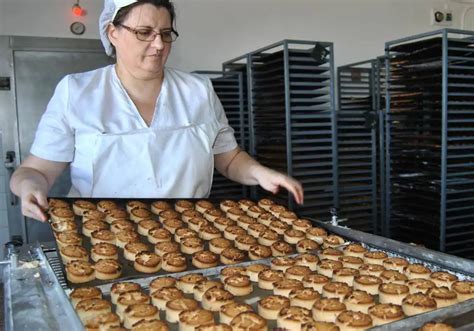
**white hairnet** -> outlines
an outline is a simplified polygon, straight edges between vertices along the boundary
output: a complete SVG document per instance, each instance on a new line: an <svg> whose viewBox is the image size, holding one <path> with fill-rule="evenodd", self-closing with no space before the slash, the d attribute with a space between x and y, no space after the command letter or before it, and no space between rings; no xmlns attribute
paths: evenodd
<svg viewBox="0 0 474 331"><path fill-rule="evenodd" d="M137 0L104 0L104 8L100 16L99 21L99 28L101 41L104 47L106 54L110 56L113 54L113 48L108 38L107 31L108 24L113 21L117 13L120 9L129 5L133 3L137 2Z"/></svg>

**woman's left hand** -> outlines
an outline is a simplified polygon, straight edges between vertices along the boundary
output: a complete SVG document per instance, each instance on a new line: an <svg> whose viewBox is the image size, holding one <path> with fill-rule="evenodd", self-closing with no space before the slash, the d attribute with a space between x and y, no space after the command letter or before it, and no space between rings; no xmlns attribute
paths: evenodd
<svg viewBox="0 0 474 331"><path fill-rule="evenodd" d="M303 188L300 182L293 178L281 173L266 167L261 166L256 169L255 177L257 180L259 185L266 190L271 192L274 194L278 193L281 186L292 193L296 202L301 205L304 201L304 193Z"/></svg>

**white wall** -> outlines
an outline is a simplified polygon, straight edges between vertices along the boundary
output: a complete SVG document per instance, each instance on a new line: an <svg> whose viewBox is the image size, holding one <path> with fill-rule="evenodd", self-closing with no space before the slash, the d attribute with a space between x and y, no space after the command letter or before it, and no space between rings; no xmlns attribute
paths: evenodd
<svg viewBox="0 0 474 331"><path fill-rule="evenodd" d="M448 4L454 15L454 28L461 28L460 21L463 11L469 6L448 0L175 0L178 14L178 29L181 35L175 45L169 61L170 65L187 70L204 69L219 69L223 61L286 38L331 41L335 43L336 64L343 64L371 58L382 54L385 41L441 28L430 25L430 12L432 7L443 7ZM70 12L75 0L0 0L0 34L11 35L65 37L74 37L69 31L69 26L74 18ZM81 0L81 4L89 13L80 19L86 24L87 30L82 38L98 38L98 17L102 8L103 0ZM465 25L469 28L474 28L473 18L474 10L470 10Z"/></svg>

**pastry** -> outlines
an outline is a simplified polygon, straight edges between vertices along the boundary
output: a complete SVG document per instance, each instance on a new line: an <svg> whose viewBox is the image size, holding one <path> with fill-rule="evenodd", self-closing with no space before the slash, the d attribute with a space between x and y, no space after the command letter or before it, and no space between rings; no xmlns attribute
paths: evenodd
<svg viewBox="0 0 474 331"><path fill-rule="evenodd" d="M316 270L319 274L324 275L331 278L333 276L333 272L336 270L343 268L343 266L342 262L332 260L324 259L319 262Z"/></svg>
<svg viewBox="0 0 474 331"><path fill-rule="evenodd" d="M382 325L396 321L404 318L405 316L402 309L401 305L387 304L378 304L368 308L368 312L371 317L373 321L374 326Z"/></svg>
<svg viewBox="0 0 474 331"><path fill-rule="evenodd" d="M261 289L272 290L273 288L273 283L280 281L284 279L284 273L281 271L277 270L273 270L269 269L271 270L265 270L261 271L258 275L258 285Z"/></svg>
<svg viewBox="0 0 474 331"><path fill-rule="evenodd" d="M291 225L298 219L297 215L293 212L289 211L285 211L279 214L279 216L280 220L290 225ZM311 227L311 223L310 226L308 227Z"/></svg>
<svg viewBox="0 0 474 331"><path fill-rule="evenodd" d="M130 217L129 217L133 222L138 223L143 220L151 218L152 214L150 210L143 208L135 208L130 211Z"/></svg>
<svg viewBox="0 0 474 331"><path fill-rule="evenodd" d="M79 216L83 216L84 211L91 210L96 210L97 208L95 204L89 201L81 200L75 200L72 205L73 211L75 215Z"/></svg>
<svg viewBox="0 0 474 331"><path fill-rule="evenodd" d="M272 250L268 246L260 245L256 244L258 245L253 245L249 247L248 251L249 257L252 260L256 260L268 258L272 256Z"/></svg>
<svg viewBox="0 0 474 331"><path fill-rule="evenodd" d="M436 286L440 287L444 286L449 287L456 281L458 280L458 277L450 273L446 272L434 272L430 274L429 280L433 281L436 285Z"/></svg>
<svg viewBox="0 0 474 331"><path fill-rule="evenodd" d="M121 209L115 209L111 210L107 210L103 212L106 214L105 221L110 224L114 222L113 221L121 219L128 219L129 217L128 213L125 210Z"/></svg>
<svg viewBox="0 0 474 331"><path fill-rule="evenodd" d="M250 330L255 331L267 331L268 329L266 320L257 314L253 312L243 312L238 315L231 321L230 325L233 331L246 331Z"/></svg>
<svg viewBox="0 0 474 331"><path fill-rule="evenodd" d="M110 200L102 200L97 203L97 209L102 212L113 210L118 208L117 204L114 202Z"/></svg>
<svg viewBox="0 0 474 331"><path fill-rule="evenodd" d="M75 215L73 211L68 207L65 208L61 207L56 207L54 208L50 208L49 210L49 214L51 219L53 223L67 222L68 221L74 222L75 218Z"/></svg>
<svg viewBox="0 0 474 331"><path fill-rule="evenodd" d="M241 227L247 231L250 225L254 224L258 224L258 221L254 218L250 217L246 215L242 215L244 216L240 216L237 220L236 219L237 225Z"/></svg>
<svg viewBox="0 0 474 331"><path fill-rule="evenodd" d="M353 256L343 255L345 256L342 256L338 257L338 261L342 262L344 267L347 268L351 268L358 269L364 264L364 260L362 258Z"/></svg>
<svg viewBox="0 0 474 331"><path fill-rule="evenodd" d="M77 225L74 221L69 220L65 220L61 221L58 221L50 224L53 230L55 236L59 235L59 233L73 231L77 231Z"/></svg>
<svg viewBox="0 0 474 331"><path fill-rule="evenodd" d="M295 257L295 265L301 265L306 266L312 271L316 271L318 262L319 262L319 258L315 255L306 253L304 253Z"/></svg>
<svg viewBox="0 0 474 331"><path fill-rule="evenodd" d="M256 224L251 224L247 229L247 233L252 236L258 239L261 233L269 229L268 227L263 224L259 223L254 223Z"/></svg>
<svg viewBox="0 0 474 331"><path fill-rule="evenodd" d="M117 300L120 295L120 294L128 292L135 292L140 291L141 288L139 284L131 282L121 282L117 283L114 283L111 288L111 300L114 305L118 304L117 303Z"/></svg>
<svg viewBox="0 0 474 331"><path fill-rule="evenodd" d="M149 242L153 244L156 244L160 242L167 242L171 241L173 236L172 235L169 231L163 228L153 228L149 230L147 237Z"/></svg>
<svg viewBox="0 0 474 331"><path fill-rule="evenodd" d="M218 255L210 251L203 251L205 250L194 253L192 259L192 263L195 267L200 269L209 268L217 266L219 259Z"/></svg>
<svg viewBox="0 0 474 331"><path fill-rule="evenodd" d="M280 295L288 297L289 293L293 290L299 289L303 289L304 287L303 283L300 281L293 279L282 279L284 280L280 280L273 283L273 293L276 295Z"/></svg>
<svg viewBox="0 0 474 331"><path fill-rule="evenodd" d="M297 306L305 308L309 310L311 310L316 300L320 299L321 296L320 293L315 290L311 288L304 288L302 289L296 289L291 291L289 295L291 306Z"/></svg>
<svg viewBox="0 0 474 331"><path fill-rule="evenodd" d="M220 323L218 324L214 323L207 325L198 327L194 330L199 331L232 331L232 328L227 324Z"/></svg>
<svg viewBox="0 0 474 331"><path fill-rule="evenodd" d="M123 230L115 234L116 238L115 245L121 248L124 248L126 244L134 242L140 242L140 238L139 234L134 231L127 230Z"/></svg>
<svg viewBox="0 0 474 331"><path fill-rule="evenodd" d="M64 247L60 249L60 255L64 264L67 264L73 261L88 261L88 253L86 249L81 246L75 245L70 245Z"/></svg>
<svg viewBox="0 0 474 331"><path fill-rule="evenodd" d="M472 281L456 281L451 285L451 289L457 293L458 295L458 301L460 302L474 298L474 282Z"/></svg>
<svg viewBox="0 0 474 331"><path fill-rule="evenodd" d="M271 213L266 212L261 214L260 214L257 219L259 223L269 227L272 222L278 219L271 214Z"/></svg>
<svg viewBox="0 0 474 331"><path fill-rule="evenodd" d="M169 328L166 322L155 319L156 320L142 320L133 325L131 329L133 331L152 331L150 330L157 331L169 331Z"/></svg>
<svg viewBox="0 0 474 331"><path fill-rule="evenodd" d="M326 276L316 273L312 273L307 275L303 278L303 283L305 287L313 288L314 289L320 293L322 293L323 289L323 286L330 281L330 278Z"/></svg>
<svg viewBox="0 0 474 331"><path fill-rule="evenodd" d="M133 242L126 244L124 247L124 258L130 261L135 261L136 257L137 254L141 252L148 252L149 250L147 245L143 243L139 242Z"/></svg>
<svg viewBox="0 0 474 331"><path fill-rule="evenodd" d="M404 267L408 266L410 264L409 263L406 259L397 257L390 257L383 260L382 265L388 270L394 270L399 272L403 272Z"/></svg>
<svg viewBox="0 0 474 331"><path fill-rule="evenodd" d="M159 320L159 313L158 308L150 304L134 304L127 307L124 312L124 326L128 329L132 328L132 326L142 320Z"/></svg>
<svg viewBox="0 0 474 331"><path fill-rule="evenodd" d="M271 269L270 268L268 265L257 263L254 264L251 264L246 267L247 274L252 282L258 282L258 274L262 271Z"/></svg>
<svg viewBox="0 0 474 331"><path fill-rule="evenodd" d="M122 267L118 261L114 259L100 259L94 266L95 272L95 276L97 279L104 280L111 280L120 277L122 271Z"/></svg>
<svg viewBox="0 0 474 331"><path fill-rule="evenodd" d="M106 214L100 211L96 210L85 210L82 215L82 221L83 223L90 220L105 221L106 217Z"/></svg>
<svg viewBox="0 0 474 331"><path fill-rule="evenodd" d="M343 250L344 255L348 256L352 256L362 258L364 258L364 255L367 251L367 249L360 244L354 243L353 243L344 247Z"/></svg>
<svg viewBox="0 0 474 331"><path fill-rule="evenodd" d="M403 299L402 306L403 311L407 316L411 316L430 311L437 309L437 305L435 300L427 295L420 293L410 294Z"/></svg>
<svg viewBox="0 0 474 331"><path fill-rule="evenodd" d="M222 288L224 287L222 283L220 281L216 280L209 280L205 279L196 283L193 289L193 291L194 299L200 302L202 301L202 298L205 292L209 289L215 287Z"/></svg>
<svg viewBox="0 0 474 331"><path fill-rule="evenodd" d="M180 251L180 245L175 242L167 241L165 242L161 242L157 243L154 247L154 252L161 257L168 253L179 253Z"/></svg>
<svg viewBox="0 0 474 331"><path fill-rule="evenodd" d="M158 215L163 211L172 209L171 205L167 202L163 201L156 201L151 204L151 210L154 214Z"/></svg>
<svg viewBox="0 0 474 331"><path fill-rule="evenodd" d="M330 281L324 285L322 291L322 295L327 298L336 298L340 300L342 303L342 301L346 295L347 295L352 292L352 287L350 286L345 283L341 282Z"/></svg>
<svg viewBox="0 0 474 331"><path fill-rule="evenodd" d="M109 225L105 222L96 220L91 220L84 222L82 228L82 232L85 236L90 237L91 237L91 233L95 231L105 230L109 229Z"/></svg>
<svg viewBox="0 0 474 331"><path fill-rule="evenodd" d="M210 201L204 200L200 200L195 203L195 210L201 213L203 213L207 210L209 209L213 209L214 207L214 206Z"/></svg>
<svg viewBox="0 0 474 331"><path fill-rule="evenodd" d="M221 323L223 323L230 324L233 318L239 314L245 312L253 312L253 310L251 306L247 304L240 303L234 302L230 302L230 303L223 305L220 310L219 315L219 319Z"/></svg>
<svg viewBox="0 0 474 331"><path fill-rule="evenodd" d="M331 247L334 248L342 245L346 242L345 241L342 237L335 235L329 235L323 239L323 248L327 248Z"/></svg>
<svg viewBox="0 0 474 331"><path fill-rule="evenodd" d="M108 243L100 243L92 246L91 251L91 259L95 262L99 261L101 259L112 259L117 260L118 258L118 250L116 246Z"/></svg>
<svg viewBox="0 0 474 331"><path fill-rule="evenodd" d="M188 223L190 219L195 218L197 218L202 217L201 213L195 210L185 210L181 215L181 220L186 223Z"/></svg>
<svg viewBox="0 0 474 331"><path fill-rule="evenodd" d="M457 294L455 291L451 290L447 287L435 287L437 288L432 288L428 290L427 295L435 300L437 304L437 308L439 309L440 308L447 307L451 305L456 304L458 301Z"/></svg>
<svg viewBox="0 0 474 331"><path fill-rule="evenodd" d="M356 276L354 279L353 285L354 289L358 290L362 290L368 292L369 294L376 295L378 294L380 284L382 284L382 280L379 277L367 275L359 275L361 276Z"/></svg>
<svg viewBox="0 0 474 331"><path fill-rule="evenodd" d="M164 228L170 232L171 234L175 234L176 230L185 226L185 223L179 219L175 218L171 218L163 221L163 228Z"/></svg>
<svg viewBox="0 0 474 331"><path fill-rule="evenodd" d="M397 271L393 270L384 270L380 275L380 277L384 283L391 283L404 284L408 281L408 277L401 273Z"/></svg>
<svg viewBox="0 0 474 331"><path fill-rule="evenodd" d="M117 299L116 308L116 312L119 316L122 322L124 319L124 313L127 307L136 304L150 304L151 299L148 295L140 291L129 291L120 294Z"/></svg>
<svg viewBox="0 0 474 331"><path fill-rule="evenodd" d="M158 290L165 287L172 287L177 285L177 281L174 277L166 276L167 277L162 277L156 278L150 282L149 286L150 290L150 293L152 293L156 290Z"/></svg>
<svg viewBox="0 0 474 331"><path fill-rule="evenodd" d="M341 331L366 330L372 327L373 323L371 317L367 314L360 312L349 311L345 311L338 315L335 323L339 327Z"/></svg>
<svg viewBox="0 0 474 331"><path fill-rule="evenodd" d="M245 211L246 211L252 206L256 204L252 201L247 199L242 199L238 201L238 207Z"/></svg>
<svg viewBox="0 0 474 331"><path fill-rule="evenodd" d="M224 231L224 236L225 238L233 241L237 236L246 234L246 231L242 228L236 225L229 225L231 226L227 226Z"/></svg>
<svg viewBox="0 0 474 331"><path fill-rule="evenodd" d="M220 209L224 212L227 212L229 209L234 208L240 208L240 207L239 203L232 200L223 200L225 201L221 201L219 205Z"/></svg>
<svg viewBox="0 0 474 331"><path fill-rule="evenodd" d="M272 242L271 249L272 255L276 257L289 255L293 253L293 248L289 243L281 241L277 241L273 243Z"/></svg>
<svg viewBox="0 0 474 331"><path fill-rule="evenodd" d="M312 315L315 321L331 322L335 322L338 315L342 312L346 310L345 304L341 302L336 298L322 298L317 300L313 306L312 311Z"/></svg>
<svg viewBox="0 0 474 331"><path fill-rule="evenodd" d="M240 235L236 237L234 241L236 248L243 250L248 251L251 246L257 244L257 240L252 236L245 234L244 235Z"/></svg>
<svg viewBox="0 0 474 331"><path fill-rule="evenodd" d="M292 228L286 223L279 220L275 220L271 222L268 227L276 232L280 235L282 235L288 230Z"/></svg>
<svg viewBox="0 0 474 331"><path fill-rule="evenodd" d="M93 245L101 243L106 243L110 244L115 245L116 241L116 237L114 233L112 231L108 230L98 230L100 231L95 231L91 233L91 244Z"/></svg>
<svg viewBox="0 0 474 331"><path fill-rule="evenodd" d="M179 289L173 286L168 286L170 287L163 287L159 289L152 292L151 294L151 298L153 305L157 307L160 310L165 311L166 309L166 303L169 301L177 299L184 298L184 293Z"/></svg>
<svg viewBox="0 0 474 331"><path fill-rule="evenodd" d="M79 317L83 324L85 324L90 320L102 314L111 313L112 306L107 300L101 299L93 298L89 299L83 300L76 305L76 311Z"/></svg>
<svg viewBox="0 0 474 331"><path fill-rule="evenodd" d="M161 267L161 260L160 256L154 253L148 252L141 252L136 254L136 257L134 263L134 267L137 271L145 273L155 273L159 271Z"/></svg>
<svg viewBox="0 0 474 331"><path fill-rule="evenodd" d="M224 288L228 291L235 296L244 296L249 294L252 293L253 289L249 276L237 275L233 275L235 276L230 276L224 279Z"/></svg>
<svg viewBox="0 0 474 331"><path fill-rule="evenodd" d="M258 239L258 243L264 245L269 246L280 239L278 233L273 230L269 229L260 233L260 235Z"/></svg>
<svg viewBox="0 0 474 331"><path fill-rule="evenodd" d="M134 200L130 201L129 200L126 204L126 211L130 213L132 209L138 208L145 209L149 210L150 209L148 205L147 204L140 201Z"/></svg>
<svg viewBox="0 0 474 331"><path fill-rule="evenodd" d="M214 222L216 219L224 217L225 215L222 211L218 209L213 208L205 211L203 215L205 219L209 221L210 222Z"/></svg>
<svg viewBox="0 0 474 331"><path fill-rule="evenodd" d="M342 269L334 270L332 280L338 282L343 282L349 285L349 286L353 286L354 277L359 276L359 272L357 269L349 268L340 268Z"/></svg>
<svg viewBox="0 0 474 331"><path fill-rule="evenodd" d="M291 229L289 229L285 231L283 235L285 241L290 244L296 244L301 240L305 238L305 234L303 231Z"/></svg>
<svg viewBox="0 0 474 331"><path fill-rule="evenodd" d="M410 293L412 294L417 293L421 293L426 294L429 289L434 288L436 287L435 283L427 279L421 278L417 278L419 279L413 279L409 280L406 284L409 288Z"/></svg>
<svg viewBox="0 0 474 331"><path fill-rule="evenodd" d="M312 222L306 219L297 219L293 221L292 226L295 230L299 230L305 232L311 228L312 228Z"/></svg>
<svg viewBox="0 0 474 331"><path fill-rule="evenodd" d="M176 211L180 213L184 212L186 210L194 209L194 203L191 202L186 200L177 200L174 206Z"/></svg>
<svg viewBox="0 0 474 331"><path fill-rule="evenodd" d="M60 249L66 246L73 245L80 246L82 243L82 238L77 232L73 231L63 231L65 232L60 232L56 237L57 242L58 244L58 248Z"/></svg>
<svg viewBox="0 0 474 331"><path fill-rule="evenodd" d="M275 202L270 199L264 198L262 199L260 199L257 204L258 204L259 207L267 211L269 211L269 210L271 206L275 205Z"/></svg>
<svg viewBox="0 0 474 331"><path fill-rule="evenodd" d="M302 324L301 331L338 331L340 330L338 326L334 323L330 322L314 321L313 321Z"/></svg>
<svg viewBox="0 0 474 331"><path fill-rule="evenodd" d="M48 201L49 208L65 208L69 209L70 208L68 202L67 202L63 200L53 198L49 198Z"/></svg>
<svg viewBox="0 0 474 331"><path fill-rule="evenodd" d="M233 245L231 241L227 239L223 238L215 238L209 241L209 250L214 253L217 254L221 254L222 251L227 248L231 248Z"/></svg>
<svg viewBox="0 0 474 331"><path fill-rule="evenodd" d="M195 285L199 282L203 281L207 279L206 277L199 273L191 273L180 277L177 282L177 287L187 294L192 294L194 290Z"/></svg>
<svg viewBox="0 0 474 331"><path fill-rule="evenodd" d="M132 231L134 230L134 224L131 222L127 220L123 219L119 219L112 222L110 227L110 231L116 234L120 232L125 230Z"/></svg>
<svg viewBox="0 0 474 331"><path fill-rule="evenodd" d="M364 260L366 264L376 264L383 265L383 261L389 256L384 252L380 251L371 251L364 253Z"/></svg>
<svg viewBox="0 0 474 331"><path fill-rule="evenodd" d="M196 300L188 298L179 298L171 300L166 303L166 317L167 321L171 323L175 323L179 321L179 316L181 312L190 310L194 310L199 308L199 304Z"/></svg>
<svg viewBox="0 0 474 331"><path fill-rule="evenodd" d="M183 227L178 229L177 229L174 234L174 238L176 242L180 244L182 240L187 239L185 238L195 237L195 238L199 237L198 233L195 231L185 227Z"/></svg>
<svg viewBox="0 0 474 331"><path fill-rule="evenodd" d="M279 218L280 214L281 214L287 211L287 210L284 206L278 205L274 205L270 207L268 211L269 212L274 216L278 218Z"/></svg>
<svg viewBox="0 0 474 331"><path fill-rule="evenodd" d="M204 242L203 240L199 238L192 237L190 238L183 239L180 245L180 249L182 253L190 255L200 251L204 250Z"/></svg>
<svg viewBox="0 0 474 331"><path fill-rule="evenodd" d="M179 253L168 253L162 256L162 269L168 272L178 272L183 271L187 269L186 257L183 254Z"/></svg>
<svg viewBox="0 0 474 331"><path fill-rule="evenodd" d="M322 245L324 240L327 236L327 232L323 228L317 227L313 227L308 229L305 232L306 238L310 239L317 242L318 244Z"/></svg>
<svg viewBox="0 0 474 331"><path fill-rule="evenodd" d="M246 211L246 212L248 216L255 218L259 218L259 216L265 212L265 210L256 205L252 206Z"/></svg>
<svg viewBox="0 0 474 331"><path fill-rule="evenodd" d="M379 286L379 303L391 303L401 305L403 300L409 293L409 286L405 285L393 283L386 283Z"/></svg>
<svg viewBox="0 0 474 331"><path fill-rule="evenodd" d="M411 264L405 267L403 271L406 276L410 279L423 278L428 279L431 273L431 270L423 265L415 263L416 264Z"/></svg>
<svg viewBox="0 0 474 331"><path fill-rule="evenodd" d="M212 240L212 239L221 237L222 235L221 231L216 227L212 225L208 225L201 227L199 230L199 236L204 240Z"/></svg>
<svg viewBox="0 0 474 331"><path fill-rule="evenodd" d="M236 222L228 218L222 217L219 218L215 219L213 224L214 224L215 228L216 226L220 231L224 232L226 227L231 226L235 226L236 224Z"/></svg>
<svg viewBox="0 0 474 331"><path fill-rule="evenodd" d="M290 299L286 297L279 295L271 295L262 298L258 302L257 308L259 315L268 320L276 320L280 311L284 308L290 307Z"/></svg>
<svg viewBox="0 0 474 331"><path fill-rule="evenodd" d="M313 321L311 311L305 308L295 306L291 306L282 309L278 315L277 320L277 327L290 330L297 330L301 329L301 325L308 322Z"/></svg>
<svg viewBox="0 0 474 331"><path fill-rule="evenodd" d="M451 326L445 323L437 322L427 322L429 323L425 323L422 327L417 330L419 331L454 331L455 329Z"/></svg>
<svg viewBox="0 0 474 331"><path fill-rule="evenodd" d="M382 265L374 264L363 264L358 269L361 275L366 275L379 277L386 269Z"/></svg>
<svg viewBox="0 0 474 331"><path fill-rule="evenodd" d="M245 261L246 257L246 255L244 251L234 248L226 248L221 252L220 259L221 263L228 265L229 264L234 264L239 263Z"/></svg>
<svg viewBox="0 0 474 331"><path fill-rule="evenodd" d="M285 273L285 277L288 279L295 279L301 281L302 281L304 277L312 272L307 266L295 265L286 269Z"/></svg>
<svg viewBox="0 0 474 331"><path fill-rule="evenodd" d="M375 300L373 296L368 293L364 291L358 290L354 290L347 294L342 301L346 306L348 310L361 312L367 314L369 307L375 304Z"/></svg>
<svg viewBox="0 0 474 331"><path fill-rule="evenodd" d="M320 246L316 241L306 238L305 239L301 239L296 245L296 249L298 253L304 253L316 251L320 250Z"/></svg>
<svg viewBox="0 0 474 331"><path fill-rule="evenodd" d="M90 299L102 299L102 293L100 289L96 287L79 287L81 288L76 288L72 290L72 291L69 295L69 297L74 308L78 305L77 304L83 300Z"/></svg>
<svg viewBox="0 0 474 331"><path fill-rule="evenodd" d="M194 331L197 327L202 326L208 325L214 323L214 316L212 312L207 310L202 309L198 309L182 311L179 315L179 331Z"/></svg>
<svg viewBox="0 0 474 331"><path fill-rule="evenodd" d="M338 258L343 256L343 252L334 248L327 248L323 250L318 254L318 255L320 259L327 259L337 261L340 259Z"/></svg>
<svg viewBox="0 0 474 331"><path fill-rule="evenodd" d="M109 329L115 330L115 329L120 327L120 319L118 315L114 313L111 312L107 313L101 314L87 321L85 325L84 325L86 330L88 331L97 330L99 331L104 329L111 330Z"/></svg>
<svg viewBox="0 0 474 331"><path fill-rule="evenodd" d="M221 307L226 304L232 302L234 297L231 293L226 290L222 288L216 287L212 287L206 291L202 297L202 305L204 309L210 310L215 312L220 311Z"/></svg>
<svg viewBox="0 0 474 331"><path fill-rule="evenodd" d="M239 217L246 215L246 214L244 211L239 208L230 208L226 213L226 217L227 217L232 220L237 221ZM256 216L251 216L254 217Z"/></svg>
<svg viewBox="0 0 474 331"><path fill-rule="evenodd" d="M162 224L165 219L178 218L179 220L180 216L179 212L172 210L165 210L159 213L159 220Z"/></svg>

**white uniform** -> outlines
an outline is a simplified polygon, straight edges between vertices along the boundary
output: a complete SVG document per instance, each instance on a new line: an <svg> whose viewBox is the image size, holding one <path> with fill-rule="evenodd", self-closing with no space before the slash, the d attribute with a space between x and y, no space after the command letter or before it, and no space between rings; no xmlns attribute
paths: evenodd
<svg viewBox="0 0 474 331"><path fill-rule="evenodd" d="M224 153L237 147L232 128L228 124L226 116L209 80L201 76L166 68L163 83L151 125L148 127L119 80L113 64L90 72L68 75L60 81L39 124L31 151L33 155L48 160L62 162L71 162L71 174L72 188L69 196L93 197L176 198L199 198L208 196L212 183L214 154Z"/></svg>

